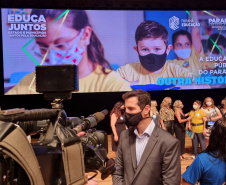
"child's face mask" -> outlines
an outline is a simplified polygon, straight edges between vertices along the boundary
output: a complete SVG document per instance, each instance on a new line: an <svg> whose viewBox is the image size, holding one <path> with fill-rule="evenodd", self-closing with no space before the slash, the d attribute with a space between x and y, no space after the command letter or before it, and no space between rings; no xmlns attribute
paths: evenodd
<svg viewBox="0 0 226 185"><path fill-rule="evenodd" d="M82 58L84 53L85 47L81 48L78 45L79 40L80 40L83 33L84 33L84 29L82 29L80 33L74 42L74 43L70 50L69 51L65 50L59 50L49 49L49 52L45 60L47 64L55 65L62 64L73 64L78 65L80 62ZM68 43L63 43L66 44Z"/></svg>
<svg viewBox="0 0 226 185"><path fill-rule="evenodd" d="M175 49L174 52L175 50L176 55L180 58L185 60L186 59L190 57L191 53L191 49L178 49L180 50Z"/></svg>
<svg viewBox="0 0 226 185"><path fill-rule="evenodd" d="M161 55L153 54L151 53L147 55L143 56L142 57L139 53L139 57L141 65L147 70L151 72L153 72L157 71L163 67L166 61L166 57L167 57L166 51L164 51L166 52Z"/></svg>

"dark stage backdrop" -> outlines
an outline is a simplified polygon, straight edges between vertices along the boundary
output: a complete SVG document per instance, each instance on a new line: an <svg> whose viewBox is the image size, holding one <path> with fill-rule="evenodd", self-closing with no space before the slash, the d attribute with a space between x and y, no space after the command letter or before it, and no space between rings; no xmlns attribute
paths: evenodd
<svg viewBox="0 0 226 185"><path fill-rule="evenodd" d="M10 8L16 7L25 8L61 8L100 9L116 9L145 10L187 10L203 10L207 9L216 10L220 10L225 8L226 1L214 0L203 0L199 1L195 0L186 1L178 0L171 1L159 0L118 0L113 1L107 0L85 0L81 1L67 0L31 0L2 0L1 7ZM63 101L65 111L69 117L78 116L84 116L86 117L91 114L106 109L111 110L114 104L121 99L123 92L113 92L109 93L77 93L73 94L72 99ZM185 112L191 111L193 101L198 99L202 101L209 96L213 98L216 105L219 105L221 100L226 96L225 89L212 89L208 90L195 90L165 91L150 91L151 97L153 100L157 100L159 106L164 97L168 96L171 97L173 101L180 99L185 104L184 111ZM47 108L51 108L51 101L46 101L43 99L43 95L4 95L4 89L0 89L1 92L0 97L0 105L2 109L21 108L30 109ZM111 134L109 114L107 115L105 120L98 124L97 129L104 130ZM3 84L3 74L0 74L0 83ZM1 60L2 58L2 48L0 48ZM0 67L3 68L2 60L0 63ZM2 38L0 38L0 42L2 42Z"/></svg>
<svg viewBox="0 0 226 185"><path fill-rule="evenodd" d="M83 116L87 117L89 115L102 110L106 109L110 111L116 102L121 100L122 92L112 92L110 93L86 93L80 94L77 93L73 94L72 99L63 101L65 111L69 117L78 117ZM158 104L158 110L160 105L163 98L167 96L171 97L173 101L180 99L184 104L184 112L186 113L192 109L192 105L194 100L199 100L203 101L206 97L211 96L214 100L216 105L219 105L222 99L226 96L225 89L215 89L211 90L192 90L170 91L153 91L149 92L153 100L157 100ZM44 108L51 108L51 101L47 101L43 99L43 95L15 95L1 96L1 103L2 109L19 108L31 109ZM104 130L111 134L110 122L109 113L104 120L98 124L97 129Z"/></svg>

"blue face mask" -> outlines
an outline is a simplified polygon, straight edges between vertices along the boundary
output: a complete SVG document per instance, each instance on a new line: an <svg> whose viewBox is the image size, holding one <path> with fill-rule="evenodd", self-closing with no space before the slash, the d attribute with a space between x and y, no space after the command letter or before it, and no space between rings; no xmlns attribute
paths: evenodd
<svg viewBox="0 0 226 185"><path fill-rule="evenodd" d="M56 50L50 49L46 59L47 63L52 65L63 64L72 64L79 65L80 62L83 56L85 48L80 48L78 45L78 43L81 37L84 32L84 29L82 29L80 33L76 39L72 47L68 52L65 50Z"/></svg>
<svg viewBox="0 0 226 185"><path fill-rule="evenodd" d="M180 50L175 49L174 52L175 50L176 55L180 58L185 60L186 59L190 57L191 53L191 49L178 49Z"/></svg>

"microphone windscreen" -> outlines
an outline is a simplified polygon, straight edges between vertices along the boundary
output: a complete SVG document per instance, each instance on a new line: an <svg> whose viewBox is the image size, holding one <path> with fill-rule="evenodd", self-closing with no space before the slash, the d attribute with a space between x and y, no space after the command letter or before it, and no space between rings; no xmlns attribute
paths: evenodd
<svg viewBox="0 0 226 185"><path fill-rule="evenodd" d="M102 111L100 112L102 113L106 116L108 114L108 110L106 109L105 109Z"/></svg>
<svg viewBox="0 0 226 185"><path fill-rule="evenodd" d="M93 114L93 117L94 115L97 120L97 122L99 122L103 120L105 118L105 114L104 114L101 112L97 112Z"/></svg>

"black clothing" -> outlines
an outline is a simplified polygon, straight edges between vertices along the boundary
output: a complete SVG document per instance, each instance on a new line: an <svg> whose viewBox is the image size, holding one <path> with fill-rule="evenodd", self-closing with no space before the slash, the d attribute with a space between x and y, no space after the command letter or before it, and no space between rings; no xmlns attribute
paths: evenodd
<svg viewBox="0 0 226 185"><path fill-rule="evenodd" d="M117 134L118 136L118 142L115 142L114 139L114 135L113 132L111 136L112 138L112 151L116 151L115 152L117 151L118 143L120 139L121 132L125 130L126 129L125 120L124 116L120 116L122 117L118 118L118 120L117 120L115 125Z"/></svg>
<svg viewBox="0 0 226 185"><path fill-rule="evenodd" d="M185 135L186 131L185 130L186 126L186 122L182 123L179 123L179 122L176 116L175 115L174 125L174 129L176 137L180 142L180 152L182 156L185 152ZM186 116L185 116L181 114L180 113L181 119L186 119Z"/></svg>

